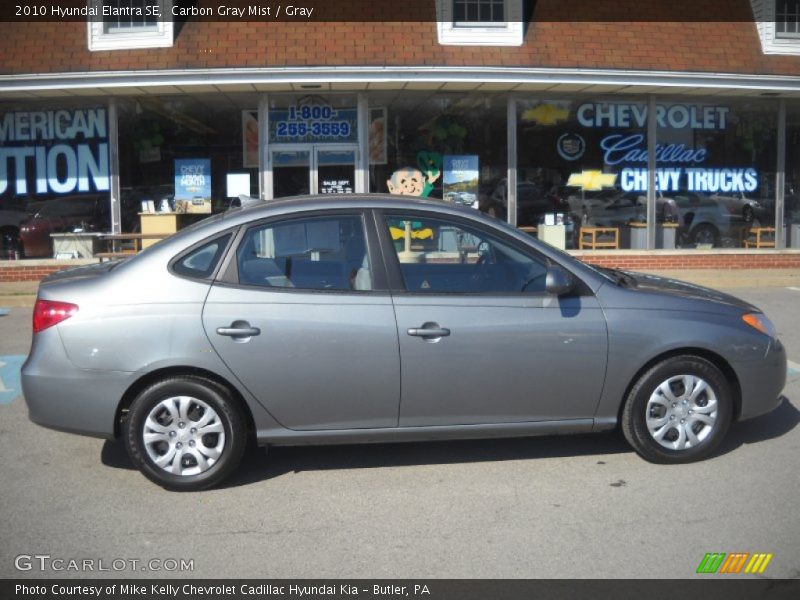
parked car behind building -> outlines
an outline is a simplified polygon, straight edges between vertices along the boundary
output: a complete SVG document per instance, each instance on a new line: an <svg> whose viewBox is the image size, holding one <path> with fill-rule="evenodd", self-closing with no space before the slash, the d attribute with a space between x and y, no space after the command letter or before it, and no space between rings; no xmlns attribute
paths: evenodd
<svg viewBox="0 0 800 600"><path fill-rule="evenodd" d="M680 212L678 235L682 244L703 245L710 244L714 247L725 246L736 246L748 224L740 211L732 211L725 204L712 197L704 196L694 193L683 193L673 197Z"/></svg>
<svg viewBox="0 0 800 600"><path fill-rule="evenodd" d="M45 257L52 256L52 242L49 234L79 230L88 231L98 231L108 229L109 225L109 209L107 196L98 194L62 197L46 201L33 218L20 227L20 235L25 257Z"/></svg>

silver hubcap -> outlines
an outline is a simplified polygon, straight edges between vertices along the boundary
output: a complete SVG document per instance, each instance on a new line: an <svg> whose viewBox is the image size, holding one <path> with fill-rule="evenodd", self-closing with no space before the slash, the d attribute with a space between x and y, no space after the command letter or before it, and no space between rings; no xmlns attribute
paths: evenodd
<svg viewBox="0 0 800 600"><path fill-rule="evenodd" d="M717 422L718 404L717 398L711 386L704 379L691 375L678 375L670 378L660 384L651 395L648 401L646 411L646 425L651 435L661 446L673 450L681 450L696 447L712 433Z"/></svg>
<svg viewBox="0 0 800 600"><path fill-rule="evenodd" d="M145 420L143 437L146 451L151 460L159 467L165 471L175 475L188 476L200 474L213 466L222 454L225 443L225 437L223 425L217 413L205 402L196 398L187 396L178 396L165 399L157 404L150 412Z"/></svg>

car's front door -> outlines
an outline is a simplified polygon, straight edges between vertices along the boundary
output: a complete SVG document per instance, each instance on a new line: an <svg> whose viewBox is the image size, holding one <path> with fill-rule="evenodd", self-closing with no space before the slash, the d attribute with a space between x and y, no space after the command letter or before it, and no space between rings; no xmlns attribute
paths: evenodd
<svg viewBox="0 0 800 600"><path fill-rule="evenodd" d="M401 350L402 385L400 426L479 424L592 418L603 387L606 366L607 336L605 318L594 296L588 290L559 298L545 292L547 264L543 256L508 239L462 220L427 216L423 213L387 213L378 218L379 230L389 261L390 276L401 290L393 295Z"/></svg>
<svg viewBox="0 0 800 600"><path fill-rule="evenodd" d="M204 328L214 348L239 380L283 426L303 430L391 427L397 425L400 382L397 330L389 291L377 291L373 253L369 251L361 213L327 214L274 220L249 227L240 240L234 261L222 281L212 286L203 313Z"/></svg>

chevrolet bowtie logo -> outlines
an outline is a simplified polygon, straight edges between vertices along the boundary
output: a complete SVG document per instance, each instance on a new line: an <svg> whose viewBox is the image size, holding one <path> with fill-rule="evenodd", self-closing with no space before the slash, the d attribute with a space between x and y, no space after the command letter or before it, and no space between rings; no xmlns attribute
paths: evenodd
<svg viewBox="0 0 800 600"><path fill-rule="evenodd" d="M604 188L614 187L617 175L613 174L604 173L598 170L585 170L580 173L574 173L570 175L567 185L581 188L586 191L598 191Z"/></svg>
<svg viewBox="0 0 800 600"><path fill-rule="evenodd" d="M524 111L521 117L523 121L529 122L533 122L540 125L553 125L568 119L569 115L569 109L563 108L550 104L540 104L534 108Z"/></svg>

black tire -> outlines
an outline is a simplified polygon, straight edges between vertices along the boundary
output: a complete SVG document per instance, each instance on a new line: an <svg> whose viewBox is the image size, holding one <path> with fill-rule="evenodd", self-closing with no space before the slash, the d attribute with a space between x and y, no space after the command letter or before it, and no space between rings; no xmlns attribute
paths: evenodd
<svg viewBox="0 0 800 600"><path fill-rule="evenodd" d="M123 427L123 439L128 453L135 466L149 479L167 489L175 491L195 491L213 487L228 477L239 466L247 444L247 425L241 409L224 386L200 376L176 376L163 379L149 386L138 395L131 405ZM169 472L154 462L152 454L166 456L172 448L172 442L162 441L146 446L144 438L148 416L155 410L159 410L158 425L170 430L168 437L179 431L182 437L192 438L187 441L183 462L189 471L194 468L201 472L183 474ZM188 420L177 423L169 415L161 403L176 397L190 397L194 401L187 410ZM189 435L189 430L196 431L191 424L199 424L206 412L203 403L216 414L210 424L220 424L225 438L214 437L215 433ZM200 444L206 445L211 444L221 445L219 456L211 459L202 451L203 459L214 463L204 469L195 457ZM175 425L184 425L179 430Z"/></svg>
<svg viewBox="0 0 800 600"><path fill-rule="evenodd" d="M691 233L692 243L699 244L711 243L715 248L719 243L719 231L712 225L707 223L703 223L694 228Z"/></svg>
<svg viewBox="0 0 800 600"><path fill-rule="evenodd" d="M626 399L621 419L621 425L624 436L636 452L650 462L664 464L692 462L706 458L714 451L728 430L733 416L733 404L731 388L724 375L714 364L703 358L688 355L669 358L648 369L634 384ZM684 375L689 375L704 380L711 392L700 392L694 402L700 405L705 400L707 408L711 401L711 394L716 397L716 414L713 426L694 421L702 438L697 444L679 449L668 448L658 442L648 428L647 419L648 403L652 395L657 394L661 384ZM687 422L697 418L683 413L665 424L665 443L670 443L668 434L679 438L681 418L686 417ZM668 418L670 410L681 411L680 402L677 408L664 407L664 415L650 414L651 418ZM654 404L651 410L659 409L662 404ZM683 383L676 381L679 390ZM684 408L691 410L691 402ZM667 402L671 407L676 405L671 402ZM703 406L696 411L702 412Z"/></svg>

